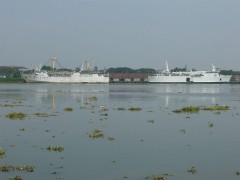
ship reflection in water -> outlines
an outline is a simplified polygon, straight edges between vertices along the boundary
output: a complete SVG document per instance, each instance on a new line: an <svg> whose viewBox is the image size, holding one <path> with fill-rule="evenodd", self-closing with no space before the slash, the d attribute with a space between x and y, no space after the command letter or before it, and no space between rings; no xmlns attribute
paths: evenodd
<svg viewBox="0 0 240 180"><path fill-rule="evenodd" d="M162 107L167 107L172 104L177 103L175 101L196 104L194 103L207 104L217 104L218 100L222 93L228 93L225 87L230 85L224 84L153 84L149 85L123 85L122 86L116 85L111 85L109 88L109 98L117 100L122 99L126 101L137 100L139 99L139 101L143 99L146 101L151 101L157 98L159 102Z"/></svg>

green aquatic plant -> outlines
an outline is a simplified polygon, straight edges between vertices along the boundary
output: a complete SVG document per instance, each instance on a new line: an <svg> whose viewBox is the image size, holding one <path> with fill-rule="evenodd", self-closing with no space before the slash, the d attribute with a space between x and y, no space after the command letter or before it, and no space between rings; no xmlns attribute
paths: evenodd
<svg viewBox="0 0 240 180"><path fill-rule="evenodd" d="M115 138L110 136L109 135L108 140L113 141L115 140Z"/></svg>
<svg viewBox="0 0 240 180"><path fill-rule="evenodd" d="M210 111L218 111L218 113L220 113L219 111L225 111L229 110L229 106L224 105L220 106L221 105L213 105L215 106L205 107L198 107L190 106L181 108L183 109L179 109L172 111L175 113L195 113L201 111L199 110Z"/></svg>
<svg viewBox="0 0 240 180"><path fill-rule="evenodd" d="M229 106L223 105L222 106L218 105L213 105L215 106L207 107L203 107L202 110L211 111L225 111L229 110Z"/></svg>
<svg viewBox="0 0 240 180"><path fill-rule="evenodd" d="M2 158L6 156L6 151L0 147L0 158Z"/></svg>
<svg viewBox="0 0 240 180"><path fill-rule="evenodd" d="M71 107L67 107L63 110L65 111L69 111L67 112L73 111L73 108Z"/></svg>
<svg viewBox="0 0 240 180"><path fill-rule="evenodd" d="M126 109L122 107L118 107L120 108L117 108L117 110L122 111L126 110Z"/></svg>
<svg viewBox="0 0 240 180"><path fill-rule="evenodd" d="M214 126L213 122L209 122L208 125L208 127L213 128L211 127L215 127Z"/></svg>
<svg viewBox="0 0 240 180"><path fill-rule="evenodd" d="M196 168L194 167L190 167L192 168L188 168L187 171L188 172L194 174L197 172Z"/></svg>
<svg viewBox="0 0 240 180"><path fill-rule="evenodd" d="M104 137L104 133L100 130L94 129L96 130L91 131L93 132L89 134L89 137L92 138L97 138Z"/></svg>
<svg viewBox="0 0 240 180"><path fill-rule="evenodd" d="M46 148L48 149L46 150L53 151L58 151L59 152L64 151L64 148L60 146L50 146Z"/></svg>
<svg viewBox="0 0 240 180"><path fill-rule="evenodd" d="M109 111L109 110L105 105L101 105L100 107L101 111Z"/></svg>
<svg viewBox="0 0 240 180"><path fill-rule="evenodd" d="M189 106L187 107L183 107L182 109L178 109L173 111L175 113L195 113L199 112L200 108L199 107Z"/></svg>
<svg viewBox="0 0 240 180"><path fill-rule="evenodd" d="M25 118L26 115L24 113L20 112L13 112L15 113L10 113L6 115L7 118L12 119L21 119Z"/></svg>
<svg viewBox="0 0 240 180"><path fill-rule="evenodd" d="M33 172L35 168L34 166L19 166L5 165L0 165L0 170L3 172L7 172L11 170L14 171L19 170L17 171L22 171Z"/></svg>
<svg viewBox="0 0 240 180"><path fill-rule="evenodd" d="M12 104L0 104L0 107L11 107L22 106L22 105L14 103Z"/></svg>
<svg viewBox="0 0 240 180"><path fill-rule="evenodd" d="M168 173L165 173L158 175L146 176L145 179L156 180L167 180L168 178L166 177L171 176L172 176L172 175Z"/></svg>
<svg viewBox="0 0 240 180"><path fill-rule="evenodd" d="M146 122L150 123L154 123L156 121L152 120L149 120Z"/></svg>
<svg viewBox="0 0 240 180"><path fill-rule="evenodd" d="M181 129L180 132L185 134L186 133L186 129Z"/></svg>
<svg viewBox="0 0 240 180"><path fill-rule="evenodd" d="M89 97L88 100L91 101L96 101L97 99L97 97L95 96L91 96L93 97Z"/></svg>
<svg viewBox="0 0 240 180"><path fill-rule="evenodd" d="M161 176L155 176L154 175L153 180L167 180L167 177Z"/></svg>
<svg viewBox="0 0 240 180"><path fill-rule="evenodd" d="M141 111L143 109L139 107L132 107L127 110L134 111Z"/></svg>
<svg viewBox="0 0 240 180"><path fill-rule="evenodd" d="M33 114L37 116L40 117L46 117L50 116L46 113L38 112Z"/></svg>
<svg viewBox="0 0 240 180"><path fill-rule="evenodd" d="M22 180L24 179L20 176L17 176L13 179L16 180Z"/></svg>
<svg viewBox="0 0 240 180"><path fill-rule="evenodd" d="M23 131L27 130L24 128L20 128L19 131L23 132Z"/></svg>

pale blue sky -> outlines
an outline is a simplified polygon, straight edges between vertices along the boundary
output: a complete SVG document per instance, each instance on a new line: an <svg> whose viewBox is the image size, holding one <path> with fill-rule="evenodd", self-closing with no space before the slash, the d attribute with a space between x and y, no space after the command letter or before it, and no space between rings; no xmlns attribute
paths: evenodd
<svg viewBox="0 0 240 180"><path fill-rule="evenodd" d="M141 68L146 67L160 69L165 68L165 60L167 60L170 68L188 66L188 68L205 69L211 69L211 64L214 64L222 69L227 69L240 70L240 0L0 0L0 65L19 65L28 66L42 64L46 63L50 57L55 56L65 68L74 68L80 65L83 59L92 58L95 60L95 65L100 68L119 67Z"/></svg>

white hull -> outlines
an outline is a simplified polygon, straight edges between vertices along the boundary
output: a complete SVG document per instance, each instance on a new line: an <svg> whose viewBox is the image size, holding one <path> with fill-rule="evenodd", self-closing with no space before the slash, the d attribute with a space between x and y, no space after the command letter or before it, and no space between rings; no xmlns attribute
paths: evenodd
<svg viewBox="0 0 240 180"><path fill-rule="evenodd" d="M74 73L70 76L50 76L46 73L42 72L35 74L22 74L23 79L27 82L44 83L109 83L109 78L108 74L86 74Z"/></svg>
<svg viewBox="0 0 240 180"><path fill-rule="evenodd" d="M170 76L165 75L157 74L156 75L150 76L148 76L148 82L153 83L183 83L192 82L191 78L188 76L174 76L168 75Z"/></svg>
<svg viewBox="0 0 240 180"><path fill-rule="evenodd" d="M231 78L231 75L220 75L212 77L206 77L202 76L198 77L186 76L174 76L168 75L170 76L164 75L159 75L159 74L157 75L149 76L148 79L149 82L152 83L229 83Z"/></svg>

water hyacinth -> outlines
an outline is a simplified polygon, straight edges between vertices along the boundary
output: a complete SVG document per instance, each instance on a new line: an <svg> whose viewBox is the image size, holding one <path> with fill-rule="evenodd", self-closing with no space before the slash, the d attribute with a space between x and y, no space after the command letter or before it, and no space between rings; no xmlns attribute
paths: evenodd
<svg viewBox="0 0 240 180"><path fill-rule="evenodd" d="M92 138L97 138L104 137L104 133L100 130L94 129L96 130L91 131L93 132L89 134L89 137Z"/></svg>
<svg viewBox="0 0 240 180"><path fill-rule="evenodd" d="M209 111L224 111L229 110L229 106L223 105L222 106L218 105L213 105L215 106L205 107L201 107L195 106L197 107L193 106L183 107L182 109L178 109L173 111L175 113L196 113L200 111L200 110Z"/></svg>
<svg viewBox="0 0 240 180"><path fill-rule="evenodd" d="M13 112L15 113L10 113L6 115L7 118L12 119L21 119L25 118L26 115L24 113L20 112Z"/></svg>
<svg viewBox="0 0 240 180"><path fill-rule="evenodd" d="M6 151L0 147L0 158L2 158L6 156Z"/></svg>
<svg viewBox="0 0 240 180"><path fill-rule="evenodd" d="M64 150L64 148L60 146L50 146L46 148L48 149L46 150L52 151L56 151L60 152Z"/></svg>
<svg viewBox="0 0 240 180"><path fill-rule="evenodd" d="M134 111L141 111L143 109L139 107L132 107L127 110Z"/></svg>
<svg viewBox="0 0 240 180"><path fill-rule="evenodd" d="M69 112L74 110L72 109L74 108L68 107L64 109L64 111L68 111Z"/></svg>
<svg viewBox="0 0 240 180"><path fill-rule="evenodd" d="M173 112L176 113L195 113L199 112L200 108L199 107L189 106L187 107L185 107L181 109L174 110Z"/></svg>
<svg viewBox="0 0 240 180"><path fill-rule="evenodd" d="M5 165L0 165L0 170L3 172L7 172L11 170L14 171L16 170L21 171L33 172L35 168L34 166L19 166Z"/></svg>
<svg viewBox="0 0 240 180"><path fill-rule="evenodd" d="M224 111L229 110L229 106L224 105L220 106L219 105L215 105L210 107L205 107L201 110L214 111Z"/></svg>

